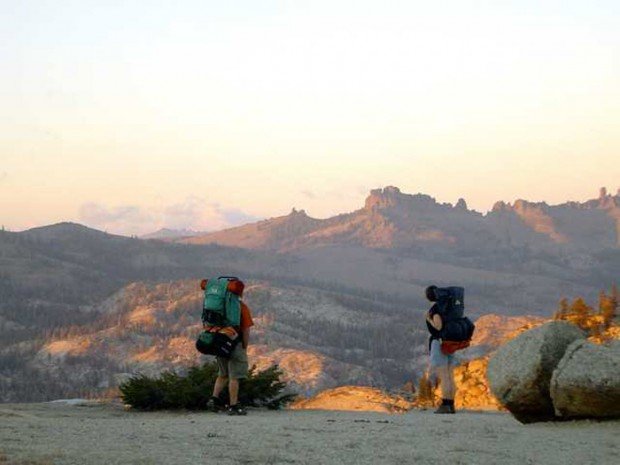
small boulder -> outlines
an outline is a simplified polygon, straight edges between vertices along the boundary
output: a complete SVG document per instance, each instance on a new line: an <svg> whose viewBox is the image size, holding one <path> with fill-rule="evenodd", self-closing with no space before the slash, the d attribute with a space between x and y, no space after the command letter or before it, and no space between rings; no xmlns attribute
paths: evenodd
<svg viewBox="0 0 620 465"><path fill-rule="evenodd" d="M607 345L598 345L584 341L575 341L568 347L565 355L558 365L552 377L550 392L557 415L566 418L607 418L620 417L620 341L613 341Z"/></svg>
<svg viewBox="0 0 620 465"><path fill-rule="evenodd" d="M576 326L563 321L553 321L523 333L499 348L489 361L487 374L492 394L522 423L550 420L554 418L554 408L550 394L550 383L553 372L571 343L585 338L584 333Z"/></svg>

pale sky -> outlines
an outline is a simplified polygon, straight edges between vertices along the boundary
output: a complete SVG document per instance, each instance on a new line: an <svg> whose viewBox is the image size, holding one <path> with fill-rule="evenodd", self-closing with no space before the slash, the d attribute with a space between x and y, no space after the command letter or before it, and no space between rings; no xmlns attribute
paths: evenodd
<svg viewBox="0 0 620 465"><path fill-rule="evenodd" d="M14 230L68 220L119 233L140 234L164 227L209 230L288 213L292 207L303 208L312 216L325 217L359 208L370 189L394 184L407 193L423 192L447 203L464 196L470 207L487 212L496 200L513 201L518 198L553 203L594 198L602 185L615 192L620 183L620 2L614 1L337 1L306 1L0 0L0 223Z"/></svg>

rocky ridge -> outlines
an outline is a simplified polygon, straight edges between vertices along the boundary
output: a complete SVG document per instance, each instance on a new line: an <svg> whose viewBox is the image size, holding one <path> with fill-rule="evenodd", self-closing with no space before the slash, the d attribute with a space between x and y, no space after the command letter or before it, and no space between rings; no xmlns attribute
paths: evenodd
<svg viewBox="0 0 620 465"><path fill-rule="evenodd" d="M232 246L273 250L282 252L332 244L353 244L374 248L408 248L416 246L432 247L438 245L467 250L475 248L489 252L495 248L522 246L551 250L558 245L581 250L620 246L620 195L610 195L603 187L598 198L581 203L572 202L551 206L544 202L531 202L520 199L513 203L497 202L489 213L484 215L468 208L463 198L455 204L439 203L432 197L422 194L411 195L402 193L397 187L390 187L372 190L366 200L364 207L353 212L322 220L309 217L304 211L293 210L290 215L271 219L218 232L199 235L189 238L180 238L180 242L198 244L215 243Z"/></svg>

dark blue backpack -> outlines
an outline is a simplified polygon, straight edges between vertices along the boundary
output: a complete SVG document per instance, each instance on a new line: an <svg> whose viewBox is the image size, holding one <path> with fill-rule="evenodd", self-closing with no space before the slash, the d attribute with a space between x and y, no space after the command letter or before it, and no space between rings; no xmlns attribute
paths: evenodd
<svg viewBox="0 0 620 465"><path fill-rule="evenodd" d="M449 319L464 318L464 288L460 287L452 286L453 287L437 288L435 289L435 293L440 313L443 319Z"/></svg>
<svg viewBox="0 0 620 465"><path fill-rule="evenodd" d="M474 323L468 318L464 316L464 287L451 286L453 287L437 288L435 291L437 298L437 302L439 309L439 313L442 318L443 326L441 332L441 339L447 341L467 341L472 338L475 328Z"/></svg>

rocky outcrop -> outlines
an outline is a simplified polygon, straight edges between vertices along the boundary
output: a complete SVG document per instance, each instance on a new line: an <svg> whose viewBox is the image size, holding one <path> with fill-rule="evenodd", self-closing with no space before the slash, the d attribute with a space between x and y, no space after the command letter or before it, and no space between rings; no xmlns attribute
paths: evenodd
<svg viewBox="0 0 620 465"><path fill-rule="evenodd" d="M557 229L555 222L550 214L550 208L545 202L538 204L521 200L517 200L514 204L513 210L526 225L536 232L544 235L548 237L553 241L557 243L564 243L568 242L568 238Z"/></svg>
<svg viewBox="0 0 620 465"><path fill-rule="evenodd" d="M489 355L483 357L471 360L454 368L454 379L456 387L455 406L458 409L489 410L501 410L502 406L490 391L487 379L487 370ZM437 385L434 389L431 398L424 398L420 391L415 402L416 407L425 408L438 405L439 399L441 399L441 386Z"/></svg>
<svg viewBox="0 0 620 465"><path fill-rule="evenodd" d="M454 377L457 388L455 400L456 408L461 409L487 409L496 410L501 409L501 405L498 400L494 397L490 391L487 380L488 356L478 359L472 360L456 368L454 373Z"/></svg>
<svg viewBox="0 0 620 465"><path fill-rule="evenodd" d="M575 326L562 321L554 321L526 332L501 347L492 357L489 362L487 374L492 394L520 421L526 423L551 419L555 414L550 392L550 383L552 374L569 346L572 342L586 338L583 332Z"/></svg>
<svg viewBox="0 0 620 465"><path fill-rule="evenodd" d="M558 365L552 376L550 392L556 414L564 418L592 417L597 418L620 417L620 341L613 341L607 345L597 345L590 342L578 340L572 343L568 348L565 355Z"/></svg>
<svg viewBox="0 0 620 465"><path fill-rule="evenodd" d="M306 395L341 384L348 382L376 382L372 373L362 367L340 361L317 352L288 348L281 348L275 349L264 344L252 344L248 350L248 356L258 371L266 370L273 365L278 365L283 372L282 380L287 383L296 392Z"/></svg>
<svg viewBox="0 0 620 465"><path fill-rule="evenodd" d="M496 314L487 314L480 317L475 321L476 329L472 341L472 347L467 351L470 352L475 348L482 351L487 354L496 349L525 331L532 329L549 321L548 319L531 315L515 316L508 316Z"/></svg>
<svg viewBox="0 0 620 465"><path fill-rule="evenodd" d="M496 203L489 214L484 215L469 209L465 200L460 198L455 205L439 202L428 194L405 194L397 187L390 186L371 190L362 209L325 219L314 219L295 209L289 215L265 220L221 231L198 234L192 237L182 236L175 240L186 243L201 244L214 243L245 248L284 251L313 249L318 246L342 244L384 249L431 245L456 246L477 256L496 252L497 247L526 247L556 253L558 243L569 249L576 247L583 252L619 246L620 242L620 196L611 196L603 188L598 198L583 202L570 202L558 205L517 200L512 204L501 201Z"/></svg>
<svg viewBox="0 0 620 465"><path fill-rule="evenodd" d="M330 410L359 411L369 411L389 413L401 413L411 409L413 407L412 403L399 396L393 396L375 388L356 386L344 386L324 391L311 398L300 400L291 405L291 409Z"/></svg>

